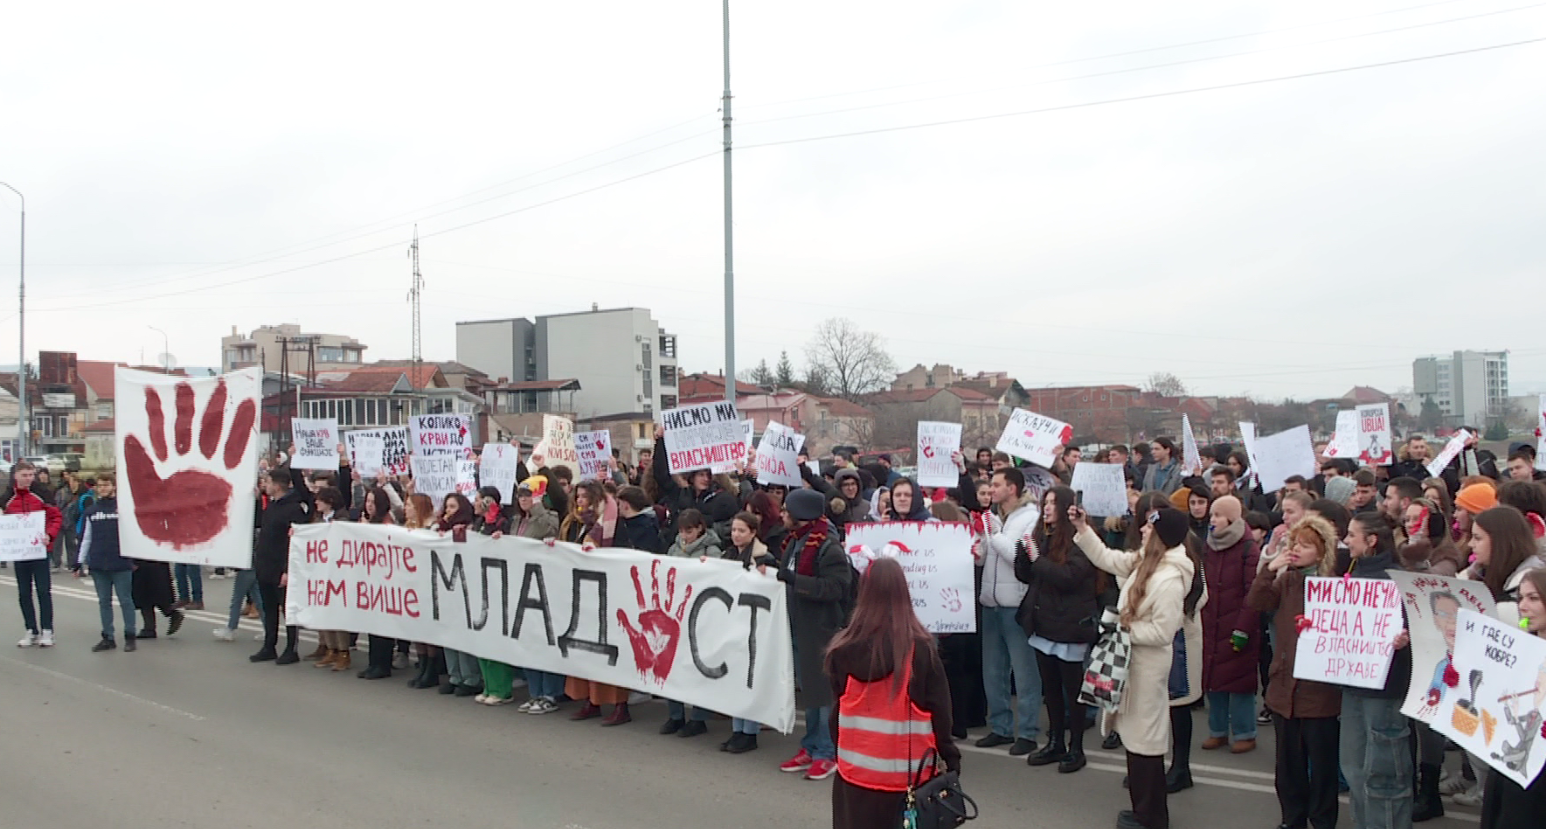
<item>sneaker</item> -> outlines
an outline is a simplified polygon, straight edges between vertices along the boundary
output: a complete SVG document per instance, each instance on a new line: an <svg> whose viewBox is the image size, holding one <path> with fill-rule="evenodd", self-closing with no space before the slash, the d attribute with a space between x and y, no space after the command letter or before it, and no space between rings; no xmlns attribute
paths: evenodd
<svg viewBox="0 0 1546 829"><path fill-rule="evenodd" d="M46 648L54 646L54 635L52 630L45 629L40 632L37 642L37 646Z"/></svg>
<svg viewBox="0 0 1546 829"><path fill-rule="evenodd" d="M1452 799L1455 804L1474 808L1480 806L1482 801L1483 789L1479 782L1471 784L1465 791L1454 795Z"/></svg>
<svg viewBox="0 0 1546 829"><path fill-rule="evenodd" d="M533 702L527 713L534 715L539 715L552 713L558 711L559 708L555 701L547 697L538 697Z"/></svg>
<svg viewBox="0 0 1546 829"><path fill-rule="evenodd" d="M1259 725L1268 725L1272 724L1272 714L1264 707L1258 714L1256 720Z"/></svg>
<svg viewBox="0 0 1546 829"><path fill-rule="evenodd" d="M110 638L104 637L90 649L94 653L117 649L116 641Z"/></svg>
<svg viewBox="0 0 1546 829"><path fill-rule="evenodd" d="M17 646L21 648L27 648L35 646L37 642L36 635L29 631L17 642Z"/></svg>
<svg viewBox="0 0 1546 829"><path fill-rule="evenodd" d="M517 706L517 711L520 713L531 713L532 708L539 698L533 697Z"/></svg>
<svg viewBox="0 0 1546 829"><path fill-rule="evenodd" d="M395 653L392 660L391 667L397 670L405 670L410 667L410 662L408 656L402 653Z"/></svg>
<svg viewBox="0 0 1546 829"><path fill-rule="evenodd" d="M821 759L813 761L805 775L805 779L815 781L825 780L830 777L835 773L837 765L835 761L830 759Z"/></svg>
<svg viewBox="0 0 1546 829"><path fill-rule="evenodd" d="M797 754L780 765L780 771L788 773L793 773L804 772L811 768L814 762L808 752L803 749Z"/></svg>
<svg viewBox="0 0 1546 829"><path fill-rule="evenodd" d="M126 652L134 652L137 648L137 637L132 634L126 635L123 650Z"/></svg>
<svg viewBox="0 0 1546 829"><path fill-rule="evenodd" d="M226 627L220 627L212 630L213 636L217 639L224 642L231 642L235 640L234 630Z"/></svg>
<svg viewBox="0 0 1546 829"><path fill-rule="evenodd" d="M1439 791L1441 795L1453 797L1466 791L1473 785L1475 781L1467 781L1461 773L1452 774L1445 773L1439 784Z"/></svg>
<svg viewBox="0 0 1546 829"><path fill-rule="evenodd" d="M496 707L513 703L513 697L501 697L494 695L483 695L483 699L482 704Z"/></svg>

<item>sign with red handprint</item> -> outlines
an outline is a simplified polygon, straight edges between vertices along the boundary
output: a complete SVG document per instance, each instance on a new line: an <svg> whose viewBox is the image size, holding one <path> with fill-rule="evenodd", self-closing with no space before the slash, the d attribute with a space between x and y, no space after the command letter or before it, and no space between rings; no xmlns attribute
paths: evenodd
<svg viewBox="0 0 1546 829"><path fill-rule="evenodd" d="M578 472L580 480L591 480L606 479L608 472L610 456L609 452L610 434L607 430L574 433L572 437L578 465Z"/></svg>
<svg viewBox="0 0 1546 829"><path fill-rule="evenodd" d="M1050 468L1060 448L1072 440L1072 427L1068 423L1043 415L1016 408L1012 413L1004 431L999 440L996 449L1039 466Z"/></svg>
<svg viewBox="0 0 1546 829"><path fill-rule="evenodd" d="M45 530L45 514L42 510L28 513L0 515L0 561L14 561L37 560L47 558L48 542Z"/></svg>
<svg viewBox="0 0 1546 829"><path fill-rule="evenodd" d="M936 633L975 632L973 530L969 523L904 521L850 525L845 543L851 562L862 571L865 560L886 557L898 560L906 573L915 614L927 630Z"/></svg>
<svg viewBox="0 0 1546 829"><path fill-rule="evenodd" d="M125 557L242 568L250 567L257 477L257 420L262 371L254 368L210 378L192 378L142 372L120 367L115 372L116 426L120 546Z"/></svg>
<svg viewBox="0 0 1546 829"><path fill-rule="evenodd" d="M919 421L917 429L918 458L917 483L923 487L955 487L959 480L959 473L952 459L952 454L960 450L962 435L962 425L958 423Z"/></svg>

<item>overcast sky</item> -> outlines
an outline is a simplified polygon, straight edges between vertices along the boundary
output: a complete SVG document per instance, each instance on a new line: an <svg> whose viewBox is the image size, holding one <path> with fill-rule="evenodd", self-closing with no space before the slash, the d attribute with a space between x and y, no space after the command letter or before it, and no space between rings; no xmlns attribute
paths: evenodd
<svg viewBox="0 0 1546 829"><path fill-rule="evenodd" d="M1174 371L1197 393L1321 397L1364 383L1390 391L1410 384L1413 356L1465 348L1510 350L1515 387L1546 381L1546 327L1537 324L1546 240L1546 42L1188 94L1164 94L1546 39L1546 3L1517 0L1303 0L1299 2L734 2L732 8L738 361L744 369L787 348L796 359L820 318L842 315L884 335L899 367L945 362L970 370L1007 370L1028 386L1141 381L1153 371ZM0 178L28 195L28 349L75 350L84 358L154 362L164 328L181 365L217 365L220 335L280 321L361 338L372 360L410 356L407 248L415 220L423 240L425 358L453 359L455 321L632 305L649 307L677 340L684 367L716 371L723 363L720 4L711 1L543 3L476 3L75 4L13 3L0 62ZM0 190L0 286L16 286L16 198ZM15 362L17 317L0 310L0 362Z"/></svg>

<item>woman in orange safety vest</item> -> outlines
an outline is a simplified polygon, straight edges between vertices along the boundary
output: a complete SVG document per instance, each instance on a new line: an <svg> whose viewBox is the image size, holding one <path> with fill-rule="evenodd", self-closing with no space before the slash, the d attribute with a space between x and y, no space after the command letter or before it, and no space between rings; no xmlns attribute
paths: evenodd
<svg viewBox="0 0 1546 829"><path fill-rule="evenodd" d="M960 753L952 741L951 704L948 682L933 639L914 614L904 571L894 558L875 559L862 577L851 623L834 638L826 656L826 672L838 703L833 709L832 732L837 748L838 772L834 780L833 829L897 829L901 824L909 782L928 750L935 749L948 770L959 771Z"/></svg>

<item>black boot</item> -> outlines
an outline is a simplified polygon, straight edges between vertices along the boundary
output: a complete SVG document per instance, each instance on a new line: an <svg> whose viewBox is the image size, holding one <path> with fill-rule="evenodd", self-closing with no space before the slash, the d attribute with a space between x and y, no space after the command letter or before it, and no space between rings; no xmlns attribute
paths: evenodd
<svg viewBox="0 0 1546 829"><path fill-rule="evenodd" d="M1173 794L1193 787L1194 785L1190 771L1189 766L1172 765L1166 775L1167 792Z"/></svg>
<svg viewBox="0 0 1546 829"><path fill-rule="evenodd" d="M1083 749L1083 729L1072 732L1069 749L1064 758L1058 766L1058 772L1064 774L1076 772L1084 768L1088 764Z"/></svg>
<svg viewBox="0 0 1546 829"><path fill-rule="evenodd" d="M1027 756L1027 764L1031 766L1043 766L1061 762L1066 759L1068 752L1062 735L1060 731L1041 749Z"/></svg>
<svg viewBox="0 0 1546 829"><path fill-rule="evenodd" d="M133 652L137 650L136 641L137 637L133 634L126 634L123 649L126 652Z"/></svg>
<svg viewBox="0 0 1546 829"><path fill-rule="evenodd" d="M1444 816L1445 812L1439 788L1441 768L1432 764L1421 764L1419 770L1419 783L1413 806L1412 822L1422 822Z"/></svg>
<svg viewBox="0 0 1546 829"><path fill-rule="evenodd" d="M116 649L117 645L114 639L104 635L99 642L91 648L91 652L101 652Z"/></svg>
<svg viewBox="0 0 1546 829"><path fill-rule="evenodd" d="M427 654L421 654L418 662L417 671L415 677L409 680L407 684L409 688L420 689L431 686L426 684L431 668L431 657Z"/></svg>

